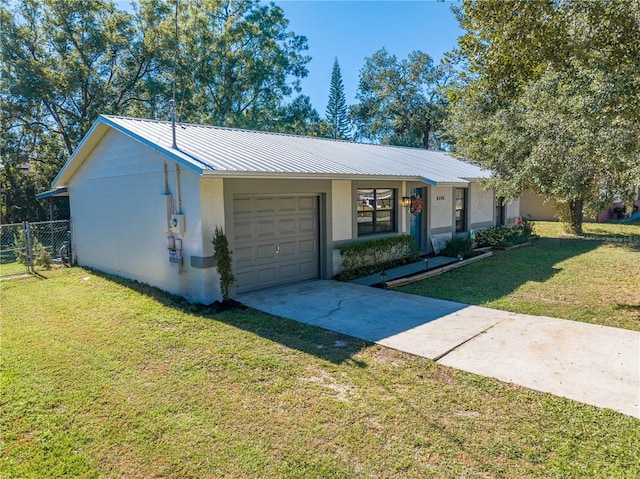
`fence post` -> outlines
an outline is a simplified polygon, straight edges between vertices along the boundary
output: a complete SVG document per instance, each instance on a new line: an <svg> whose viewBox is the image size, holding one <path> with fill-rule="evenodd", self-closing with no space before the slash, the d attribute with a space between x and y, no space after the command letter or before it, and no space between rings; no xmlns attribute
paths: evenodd
<svg viewBox="0 0 640 479"><path fill-rule="evenodd" d="M33 254L31 226L26 220L23 224L24 239L25 251L27 262L27 271L30 273L34 273Z"/></svg>

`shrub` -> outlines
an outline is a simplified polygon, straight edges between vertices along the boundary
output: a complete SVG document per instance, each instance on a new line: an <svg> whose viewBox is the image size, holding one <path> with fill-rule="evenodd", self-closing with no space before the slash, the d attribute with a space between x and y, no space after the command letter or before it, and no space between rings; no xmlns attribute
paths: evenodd
<svg viewBox="0 0 640 479"><path fill-rule="evenodd" d="M220 277L220 287L223 299L223 301L229 301L229 287L235 282L235 278L232 272L232 252L230 251L227 238L221 227L216 226L213 237L212 243L214 247L214 259L216 260L218 273Z"/></svg>
<svg viewBox="0 0 640 479"><path fill-rule="evenodd" d="M473 252L473 245L472 241L469 237L459 236L454 236L447 240L445 246L440 253L445 256L452 257L457 257L459 253L465 258L470 257Z"/></svg>
<svg viewBox="0 0 640 479"><path fill-rule="evenodd" d="M419 254L414 237L407 235L403 235L357 243L340 248L343 271L336 278L346 281L378 272L383 269L418 260Z"/></svg>
<svg viewBox="0 0 640 479"><path fill-rule="evenodd" d="M530 240L533 233L533 223L523 220L522 225L492 227L484 230L480 230L476 232L476 247L506 247L524 243Z"/></svg>
<svg viewBox="0 0 640 479"><path fill-rule="evenodd" d="M51 255L39 241L35 237L33 240L33 257L34 265L42 268L47 270L51 268L52 259Z"/></svg>

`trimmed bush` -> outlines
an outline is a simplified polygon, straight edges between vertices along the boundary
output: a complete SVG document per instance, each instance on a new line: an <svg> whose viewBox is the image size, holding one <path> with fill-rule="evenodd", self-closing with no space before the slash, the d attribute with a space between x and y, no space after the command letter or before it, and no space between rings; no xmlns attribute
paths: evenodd
<svg viewBox="0 0 640 479"><path fill-rule="evenodd" d="M229 247L227 238L221 227L216 226L214 232L212 243L214 247L214 258L217 264L217 270L220 277L220 288L224 302L229 300L229 290L231 285L235 282L235 278L232 272L232 253Z"/></svg>
<svg viewBox="0 0 640 479"><path fill-rule="evenodd" d="M476 235L476 247L507 247L512 246L526 242L530 240L533 233L533 223L524 220L521 225L492 227L484 230L477 230Z"/></svg>
<svg viewBox="0 0 640 479"><path fill-rule="evenodd" d="M378 272L384 269L419 260L419 253L413 237L408 235L402 235L363 242L350 245L340 248L343 271L335 278L346 281Z"/></svg>

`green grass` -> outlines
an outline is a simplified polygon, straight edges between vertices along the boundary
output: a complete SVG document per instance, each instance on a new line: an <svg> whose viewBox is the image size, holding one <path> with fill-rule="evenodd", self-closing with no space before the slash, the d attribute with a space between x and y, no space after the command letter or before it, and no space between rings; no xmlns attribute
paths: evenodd
<svg viewBox="0 0 640 479"><path fill-rule="evenodd" d="M507 251L495 251L494 256L448 273L404 286L398 289L408 293L462 302L527 314L550 316L640 331L640 224L584 224L585 238L576 238L563 234L560 223L540 223L535 224L535 231L540 237L527 246Z"/></svg>
<svg viewBox="0 0 640 479"><path fill-rule="evenodd" d="M6 263L0 262L0 278L11 276L27 274L27 269L25 265L16 261L14 262L10 262Z"/></svg>
<svg viewBox="0 0 640 479"><path fill-rule="evenodd" d="M148 287L76 268L42 272L47 279L22 278L1 282L0 476L4 478L248 478L454 478L528 478L639 477L640 421L630 417L440 366L436 363L301 324L249 310L214 313Z"/></svg>

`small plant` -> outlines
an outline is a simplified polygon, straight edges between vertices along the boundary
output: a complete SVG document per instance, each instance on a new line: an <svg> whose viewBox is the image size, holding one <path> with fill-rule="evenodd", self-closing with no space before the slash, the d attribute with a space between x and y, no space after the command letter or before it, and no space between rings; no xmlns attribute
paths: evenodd
<svg viewBox="0 0 640 479"><path fill-rule="evenodd" d="M473 244L471 238L462 236L454 236L448 239L445 246L441 252L442 255L450 257L457 257L460 253L464 259L471 256L473 252Z"/></svg>
<svg viewBox="0 0 640 479"><path fill-rule="evenodd" d="M221 227L216 226L213 237L212 243L214 247L214 259L216 260L218 273L220 277L220 288L224 302L229 302L229 287L235 282L235 278L232 272L232 253L229 248L228 240Z"/></svg>
<svg viewBox="0 0 640 479"><path fill-rule="evenodd" d="M51 255L39 241L35 237L33 240L33 257L34 265L47 270L51 268L52 259Z"/></svg>

